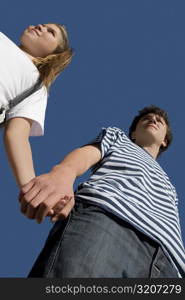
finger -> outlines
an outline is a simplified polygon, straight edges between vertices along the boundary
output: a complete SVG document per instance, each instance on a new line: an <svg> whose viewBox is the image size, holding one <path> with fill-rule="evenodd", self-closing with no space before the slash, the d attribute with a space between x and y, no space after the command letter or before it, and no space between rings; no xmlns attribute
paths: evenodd
<svg viewBox="0 0 185 300"><path fill-rule="evenodd" d="M55 215L51 218L51 222L55 222L61 219L66 219L70 213L75 204L74 197L71 197L71 199L59 213Z"/></svg>
<svg viewBox="0 0 185 300"><path fill-rule="evenodd" d="M24 194L20 199L20 209L21 213L25 214L28 204L28 203L24 198Z"/></svg>
<svg viewBox="0 0 185 300"><path fill-rule="evenodd" d="M64 199L61 199L53 208L53 214L49 214L48 212L47 216L53 217L58 215L62 210L67 203L69 201L73 198L71 197L64 197Z"/></svg>
<svg viewBox="0 0 185 300"><path fill-rule="evenodd" d="M50 217L54 215L54 210L52 209L51 208L47 215L49 217Z"/></svg>
<svg viewBox="0 0 185 300"><path fill-rule="evenodd" d="M28 209L30 205L29 204L34 198L35 197L39 194L40 190L37 188L33 188L33 190L32 188L33 192L29 192L22 196L21 201L20 199L21 207L20 209L23 214L26 214L27 213L27 209Z"/></svg>
<svg viewBox="0 0 185 300"><path fill-rule="evenodd" d="M68 203L65 207L60 213L56 214L52 217L51 218L51 222L55 222L59 220L63 220L67 218L69 215L71 211L74 206L74 204L75 203L71 202L69 203Z"/></svg>
<svg viewBox="0 0 185 300"><path fill-rule="evenodd" d="M26 202L21 202L20 205L20 209L21 213L25 214L25 213L27 209L28 203Z"/></svg>
<svg viewBox="0 0 185 300"><path fill-rule="evenodd" d="M29 191L24 194L24 197L27 202L29 202L33 200L39 193L41 190L38 186L34 185L36 186L32 186L32 187Z"/></svg>
<svg viewBox="0 0 185 300"><path fill-rule="evenodd" d="M18 201L21 202L21 200L24 194L23 195L22 191L19 192Z"/></svg>
<svg viewBox="0 0 185 300"><path fill-rule="evenodd" d="M54 214L56 214L60 212L64 207L65 204L65 200L60 200L53 208Z"/></svg>
<svg viewBox="0 0 185 300"><path fill-rule="evenodd" d="M22 193L23 191L23 194L27 193L33 186L35 181L35 178L32 179L32 180L23 186L21 188Z"/></svg>
<svg viewBox="0 0 185 300"><path fill-rule="evenodd" d="M64 198L60 199L60 200L53 208L55 214L59 213L64 207L72 198L72 196L65 196Z"/></svg>
<svg viewBox="0 0 185 300"><path fill-rule="evenodd" d="M56 203L60 201L61 199L61 195L59 194L51 194L41 203L40 204L36 212L35 217L36 221L40 224L47 215L51 208L52 209L56 204Z"/></svg>
<svg viewBox="0 0 185 300"><path fill-rule="evenodd" d="M39 205L43 202L47 200L47 198L51 195L49 195L47 190L41 190L32 201L29 202L26 208L25 214L28 218L32 219L36 217L35 216L37 212L38 208L39 210ZM48 209L48 211L47 214L49 211Z"/></svg>

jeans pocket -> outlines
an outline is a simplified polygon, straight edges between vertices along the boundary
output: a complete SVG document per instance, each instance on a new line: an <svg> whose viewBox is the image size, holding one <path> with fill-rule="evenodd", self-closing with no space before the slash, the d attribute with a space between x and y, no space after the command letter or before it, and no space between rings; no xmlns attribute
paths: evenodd
<svg viewBox="0 0 185 300"><path fill-rule="evenodd" d="M46 244L46 248L48 243L52 242L53 246L51 251L50 253L50 257L48 261L48 265L44 277L53 277L52 275L52 271L54 267L57 256L58 255L62 240L66 230L70 222L71 218L71 212L66 220L60 221L58 221L54 226L51 231L49 235Z"/></svg>

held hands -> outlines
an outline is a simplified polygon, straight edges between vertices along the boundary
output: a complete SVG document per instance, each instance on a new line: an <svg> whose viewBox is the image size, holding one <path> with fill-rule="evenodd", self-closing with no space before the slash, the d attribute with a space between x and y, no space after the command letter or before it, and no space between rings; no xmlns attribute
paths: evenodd
<svg viewBox="0 0 185 300"><path fill-rule="evenodd" d="M68 216L74 205L74 198L73 185L75 178L70 173L65 171L62 172L55 168L51 172L39 176L34 178L28 183L22 187L19 198L20 204L20 209L22 213L30 219L35 219L39 224L43 221L46 216L50 216L52 223L60 219L64 219Z"/></svg>

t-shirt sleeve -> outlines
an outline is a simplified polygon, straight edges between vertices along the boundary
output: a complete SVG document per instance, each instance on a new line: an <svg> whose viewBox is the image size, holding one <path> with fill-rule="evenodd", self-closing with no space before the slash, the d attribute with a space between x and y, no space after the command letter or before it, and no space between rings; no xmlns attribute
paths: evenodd
<svg viewBox="0 0 185 300"><path fill-rule="evenodd" d="M110 127L106 128L102 128L102 129L95 139L89 141L86 145L97 145L101 151L101 158L103 159L108 153L111 148L116 142L120 137L125 136L124 132L120 129L115 127Z"/></svg>
<svg viewBox="0 0 185 300"><path fill-rule="evenodd" d="M7 112L6 116L6 120L17 117L29 118L33 121L32 124L30 132L30 136L40 136L44 134L44 128L45 114L47 103L47 90L44 86L15 106Z"/></svg>

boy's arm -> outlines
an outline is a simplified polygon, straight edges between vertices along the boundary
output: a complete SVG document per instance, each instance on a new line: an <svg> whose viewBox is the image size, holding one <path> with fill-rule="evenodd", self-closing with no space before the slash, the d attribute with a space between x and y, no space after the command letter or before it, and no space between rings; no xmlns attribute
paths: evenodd
<svg viewBox="0 0 185 300"><path fill-rule="evenodd" d="M101 158L101 152L98 146L94 145L88 145L74 150L67 155L66 156L63 160L62 162L52 168L51 172L62 172L66 170L70 173L74 180L78 177L82 175L89 169L98 162Z"/></svg>
<svg viewBox="0 0 185 300"><path fill-rule="evenodd" d="M4 143L8 158L10 164L16 179L18 185L21 187L27 183L36 176L35 175L33 164L32 155L30 144L29 141L29 136L32 120L16 117L16 118L9 119L5 125L4 134Z"/></svg>
<svg viewBox="0 0 185 300"><path fill-rule="evenodd" d="M73 185L76 178L84 173L91 167L97 163L101 158L101 152L99 148L92 145L88 145L81 148L79 148L71 152L66 156L62 162L52 168L50 172L34 178L27 184L21 189L24 195L21 200L21 211L29 218L36 219L40 223L48 213L61 199L66 200L70 200L60 214L60 216L67 217L74 204L74 198Z"/></svg>

